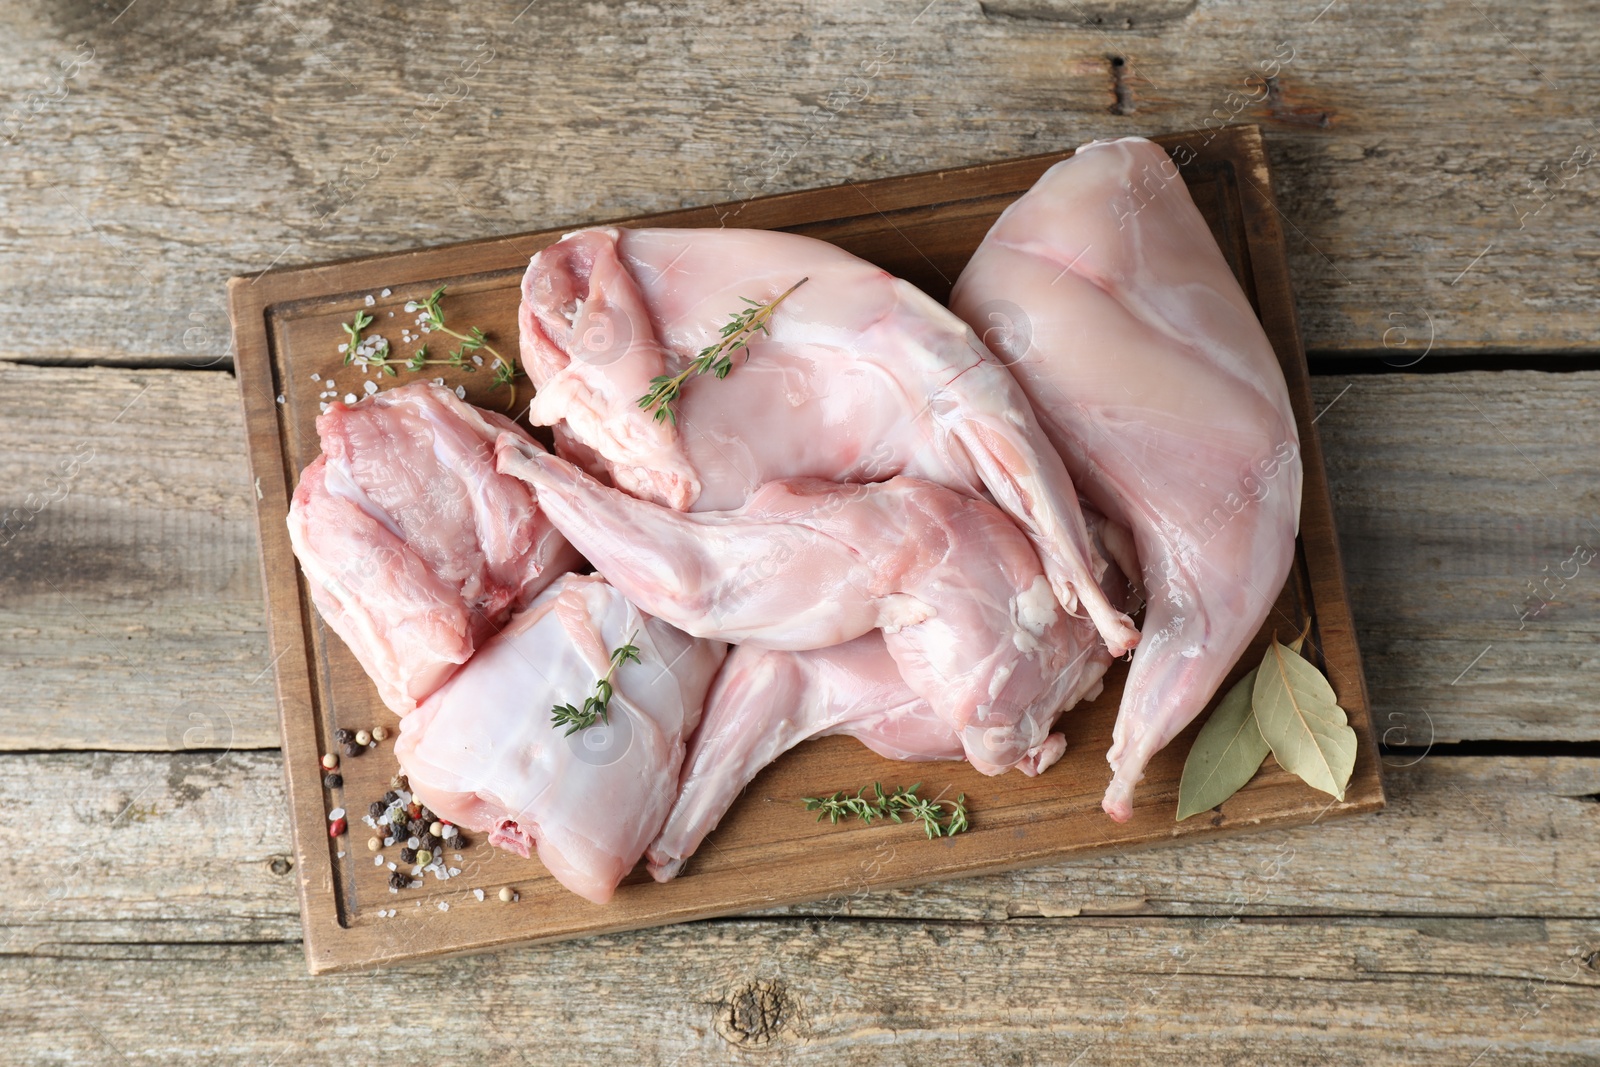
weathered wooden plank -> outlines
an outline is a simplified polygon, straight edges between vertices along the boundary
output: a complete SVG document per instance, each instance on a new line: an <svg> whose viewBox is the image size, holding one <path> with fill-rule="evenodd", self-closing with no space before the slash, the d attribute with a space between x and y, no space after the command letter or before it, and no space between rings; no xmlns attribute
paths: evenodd
<svg viewBox="0 0 1600 1067"><path fill-rule="evenodd" d="M168 748L276 744L277 724L265 634L251 496L234 381L225 373L44 369L0 363L0 450L6 469L0 484L0 658L0 747L17 749L69 747Z"/></svg>
<svg viewBox="0 0 1600 1067"><path fill-rule="evenodd" d="M1600 695L1593 684L1600 619L1600 519L1590 443L1600 437L1600 374L1487 373L1316 378L1320 420L1346 571L1378 728L1390 744L1418 746L1458 739L1600 739Z"/></svg>
<svg viewBox="0 0 1600 1067"><path fill-rule="evenodd" d="M222 373L34 368L0 363L0 454L8 457L0 504L0 617L7 654L0 662L8 698L0 703L0 748L181 748L186 730L190 743L275 748L278 739L243 446L233 379ZM1529 372L1327 377L1313 379L1344 555L1377 721L1394 745L1468 739L1600 739L1592 675L1600 596L1593 563L1575 569L1574 549L1598 539L1584 443L1600 433L1600 373L1543 374ZM49 497L84 442L95 450L65 483L66 494L26 521L28 495Z"/></svg>
<svg viewBox="0 0 1600 1067"><path fill-rule="evenodd" d="M403 970L314 980L299 972L298 948L283 944L63 946L0 959L0 1017L7 1019L8 1054L21 1062L386 1063L397 1050L436 1063L626 1063L664 1067L747 1062L760 1053L794 1064L1152 1063L1179 1056L1184 1063L1592 1064L1599 1056L1600 922L1529 919L1235 921L1098 919L1010 924L746 921L675 927L578 943L424 964Z"/></svg>
<svg viewBox="0 0 1600 1067"><path fill-rule="evenodd" d="M1600 918L1600 807L1600 760L1436 757L1388 769L1389 808L1377 816L1221 842L1128 854L1100 861L1060 864L888 893L846 890L830 901L763 914L791 916L981 921L1082 916L1465 915ZM0 938L13 952L83 942L298 941L300 934L280 760L275 752L229 753L65 753L0 757L0 804L9 825L35 827L66 847L29 848L26 862L0 866ZM928 846L912 828L883 828L884 845L904 853ZM455 906L476 908L470 870ZM796 805L797 827L809 819Z"/></svg>
<svg viewBox="0 0 1600 1067"><path fill-rule="evenodd" d="M1589 277L1600 250L1591 104L1600 89L1600 41L1582 4L1275 5L1263 0L1200 4L770 1L754 16L741 4L599 6L557 2L461 12L443 0L325 13L309 0L72 4L9 3L0 23L11 46L0 64L0 285L0 354L76 361L159 358L206 365L227 355L221 279L257 268L577 222L1024 155L1118 134L1167 132L1235 120L1268 125L1310 349L1380 351L1399 322L1433 335L1438 349L1593 349L1596 294Z"/></svg>

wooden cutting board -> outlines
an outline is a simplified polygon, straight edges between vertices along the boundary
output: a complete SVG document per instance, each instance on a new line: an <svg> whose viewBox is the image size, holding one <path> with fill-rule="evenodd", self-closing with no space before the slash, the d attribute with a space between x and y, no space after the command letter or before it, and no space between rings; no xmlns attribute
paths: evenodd
<svg viewBox="0 0 1600 1067"><path fill-rule="evenodd" d="M458 877L391 894L385 868L374 866L359 817L384 791L396 768L390 739L361 757L343 759L343 789L325 791L319 761L337 730L396 724L348 650L317 618L291 552L284 519L298 472L319 453L314 422L330 375L340 396L363 393L364 375L341 364L342 325L364 310L402 356L401 330L415 325L404 304L447 282L446 322L481 327L500 351L515 357L519 280L530 256L573 227L235 278L229 292L250 458L258 492L258 517L308 964L319 973L671 923L829 897L838 898L940 879L1372 812L1384 804L1376 740L1350 612L1267 161L1256 126L1156 138L1182 164L1182 175L1259 314L1283 365L1300 430L1306 476L1298 559L1274 613L1241 663L1256 663L1271 632L1287 641L1310 620L1307 655L1326 672L1360 739L1353 780L1342 803L1314 791L1269 761L1248 786L1215 812L1174 823L1178 780L1198 722L1155 758L1137 795L1134 819L1118 826L1099 810L1113 723L1126 669L1116 664L1100 698L1064 716L1067 756L1040 778L980 776L964 764L895 764L844 738L821 739L801 746L759 775L676 881L660 886L636 870L608 905L596 906L561 888L540 866L475 841L460 853ZM621 220L624 225L764 227L789 230L832 242L915 283L941 301L998 213L1068 152ZM924 795L966 793L973 829L957 838L928 841L917 825L827 825L801 809L800 798L873 783L922 784ZM486 372L442 374L477 405L505 409L512 398ZM352 833L330 840L326 813L337 805L350 809ZM521 894L513 904L496 899L504 885ZM403 372L384 387L420 377Z"/></svg>

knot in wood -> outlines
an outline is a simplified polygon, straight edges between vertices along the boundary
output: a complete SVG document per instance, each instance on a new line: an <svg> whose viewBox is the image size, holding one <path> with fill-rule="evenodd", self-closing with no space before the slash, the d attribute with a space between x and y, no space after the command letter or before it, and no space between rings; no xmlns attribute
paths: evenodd
<svg viewBox="0 0 1600 1067"><path fill-rule="evenodd" d="M785 984L778 979L750 982L729 995L719 1006L715 1024L718 1034L730 1044L744 1048L764 1048L772 1044L794 1015L794 1000Z"/></svg>

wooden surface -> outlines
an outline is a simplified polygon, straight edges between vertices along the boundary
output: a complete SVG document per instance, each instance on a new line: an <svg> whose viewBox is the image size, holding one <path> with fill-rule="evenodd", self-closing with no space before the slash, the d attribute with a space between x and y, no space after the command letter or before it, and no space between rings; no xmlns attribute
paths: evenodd
<svg viewBox="0 0 1600 1067"><path fill-rule="evenodd" d="M1593 565L1560 579L1561 563L1597 536L1592 454L1600 392L1593 362L1599 171L1586 168L1519 231L1515 207L1528 179L1594 144L1598 40L1586 4L1275 5L1229 4L920 3L617 6L495 3L466 14L440 2L323 9L307 0L202 5L194 0L22 1L0 10L0 273L0 514L56 497L0 535L0 784L9 826L35 832L0 876L0 1020L16 1063L339 1063L399 1055L447 1063L1016 1063L1218 1062L1595 1063L1600 996L1595 644L1600 608ZM1389 740L1390 808L1368 820L842 900L811 909L429 965L417 971L312 979L303 974L247 471L226 342L223 278L277 258L285 265L717 200L742 182L769 193L1065 148L1088 136L1194 127L1286 39L1300 48L1271 99L1240 113L1266 125L1312 368L1329 473L1375 713ZM489 38L497 55L376 178L360 175L371 151L406 140L405 119ZM58 497L51 478L85 440L96 450ZM95 57L63 85L56 77L83 42ZM876 55L863 99L849 78Z"/></svg>
<svg viewBox="0 0 1600 1067"><path fill-rule="evenodd" d="M392 359L401 363L416 350L401 340L411 304L448 282L446 322L478 325L510 355L525 259L561 236L554 231L240 277L230 282L230 306L258 522L308 966L321 973L729 915L769 907L1221 835L1251 833L1376 811L1384 803L1376 737L1342 571L1306 367L1287 279L1283 237L1258 127L1240 126L1216 133L1178 133L1162 139L1262 321L1283 368L1298 425L1305 478L1297 559L1276 607L1222 689L1257 663L1271 637L1308 633L1307 654L1327 675L1359 741L1353 776L1342 797L1329 799L1271 763L1214 815L1174 824L1179 777L1198 722L1149 764L1129 823L1111 824L1099 806L1126 666L1114 666L1100 695L1062 719L1067 754L1046 775L986 777L959 763L914 770L929 795L964 796L974 813L971 832L938 843L861 828L823 826L801 812L799 798L906 780L908 771L843 738L802 744L750 783L681 875L662 886L637 869L601 909L569 893L535 862L520 862L479 840L451 858L464 877L395 894L365 851L327 836L327 813L337 807L360 813L399 768L387 748L342 766L343 789L325 790L318 760L339 728L355 731L392 720L353 655L321 624L292 554L286 524L291 486L319 453L316 424L326 393L353 395L414 379L361 374L337 352L347 323L369 308L370 332L392 341ZM743 201L678 215L624 221L634 225L710 225L736 211L740 222L825 237L897 275L943 295L1001 211L1062 156L1055 155ZM479 405L509 407L511 397L481 370L448 372L443 381ZM522 906L501 910L470 906L478 891L492 896L515 885Z"/></svg>

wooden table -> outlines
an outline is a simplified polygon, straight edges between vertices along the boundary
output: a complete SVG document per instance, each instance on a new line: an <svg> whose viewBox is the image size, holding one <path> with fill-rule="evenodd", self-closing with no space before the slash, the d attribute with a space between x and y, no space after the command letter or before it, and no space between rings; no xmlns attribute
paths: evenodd
<svg viewBox="0 0 1600 1067"><path fill-rule="evenodd" d="M868 0L760 5L388 2L327 7L304 0L16 0L0 13L0 607L0 813L12 859L0 869L0 1025L11 1060L28 1063L640 1063L988 1063L1217 1062L1595 1063L1600 1060L1600 717L1597 705L1600 349L1600 39L1588 4L1199 4L1189 0ZM302 961L251 509L223 299L225 277L250 270L1030 154L1098 137L1193 128L1209 121L1263 123L1275 165L1361 641L1384 739L1391 806L1378 816L1206 846L1153 852L384 973L311 980ZM1275 58L1275 79L1246 81Z"/></svg>

